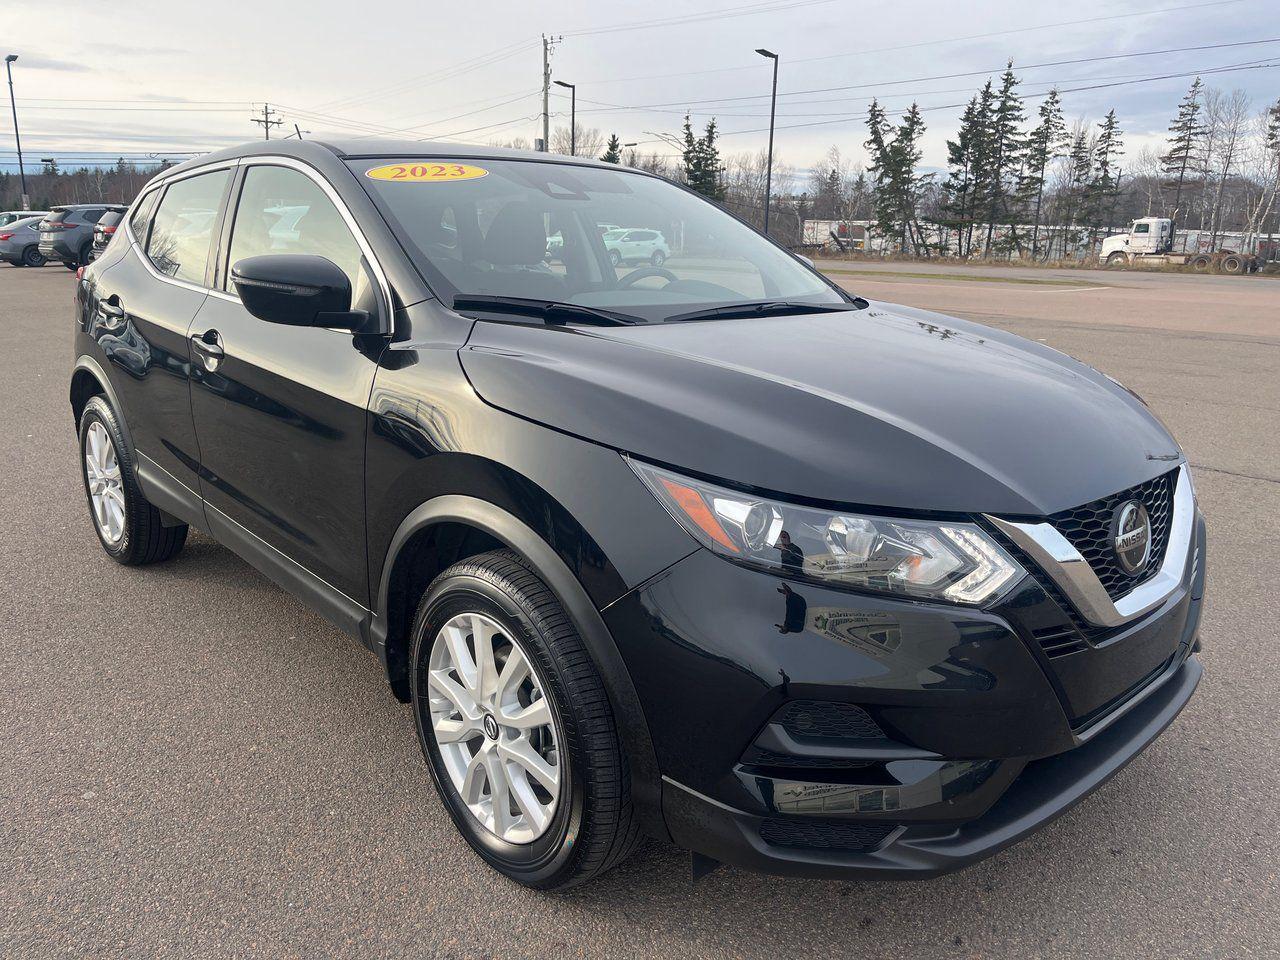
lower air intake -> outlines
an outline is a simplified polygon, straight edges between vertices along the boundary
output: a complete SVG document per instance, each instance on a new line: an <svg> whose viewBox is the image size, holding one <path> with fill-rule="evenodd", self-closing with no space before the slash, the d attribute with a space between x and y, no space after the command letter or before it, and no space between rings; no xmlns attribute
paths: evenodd
<svg viewBox="0 0 1280 960"><path fill-rule="evenodd" d="M895 824L871 823L834 823L771 818L762 823L760 831L761 838L770 845L795 848L836 850L854 852L874 850L897 828Z"/></svg>

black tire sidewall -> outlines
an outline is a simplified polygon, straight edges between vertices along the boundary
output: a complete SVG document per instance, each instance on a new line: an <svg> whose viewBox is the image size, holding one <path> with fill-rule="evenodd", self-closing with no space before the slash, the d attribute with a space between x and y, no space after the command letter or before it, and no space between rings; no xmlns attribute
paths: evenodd
<svg viewBox="0 0 1280 960"><path fill-rule="evenodd" d="M554 878L566 871L578 847L577 840L584 826L586 799L581 775L582 748L564 685L545 641L518 599L484 578L466 574L445 575L432 586L423 601L414 625L411 682L412 705L421 749L446 809L470 845L491 865L513 879L532 886L555 885ZM429 725L429 701L424 682L432 644L440 627L456 614L466 611L481 612L496 620L522 648L551 704L559 733L562 785L560 800L550 826L541 837L529 844L511 844L496 837L475 819L450 780Z"/></svg>
<svg viewBox="0 0 1280 960"><path fill-rule="evenodd" d="M35 245L31 245L24 250L21 262L22 266L33 267L39 267L44 265L45 261Z"/></svg>
<svg viewBox="0 0 1280 960"><path fill-rule="evenodd" d="M661 251L655 251L651 257L651 263L655 266L660 266L665 263L666 257Z"/></svg>
<svg viewBox="0 0 1280 960"><path fill-rule="evenodd" d="M612 264L616 267L621 265L622 261L621 255L615 250L610 252L610 259Z"/></svg>

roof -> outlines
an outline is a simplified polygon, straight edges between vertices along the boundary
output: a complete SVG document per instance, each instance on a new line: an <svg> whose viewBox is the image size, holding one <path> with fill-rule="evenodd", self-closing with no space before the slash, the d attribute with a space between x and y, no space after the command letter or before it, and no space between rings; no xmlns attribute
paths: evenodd
<svg viewBox="0 0 1280 960"><path fill-rule="evenodd" d="M163 171L157 177L166 177L177 171L183 171L221 160L260 155L275 155L293 157L303 160L314 158L319 151L343 159L385 157L442 157L464 159L512 159L580 165L618 169L618 165L608 164L593 158L575 157L535 151L437 141L381 139L373 137L347 140L264 140L250 141L196 157Z"/></svg>

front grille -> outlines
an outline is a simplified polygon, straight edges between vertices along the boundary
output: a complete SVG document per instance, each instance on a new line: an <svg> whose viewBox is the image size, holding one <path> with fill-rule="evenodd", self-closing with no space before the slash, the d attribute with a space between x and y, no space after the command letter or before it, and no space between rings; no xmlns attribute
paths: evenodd
<svg viewBox="0 0 1280 960"><path fill-rule="evenodd" d="M865 739L882 739L885 735L873 718L862 708L854 704L820 701L793 701L785 706L775 718L791 736L802 738Z"/></svg>
<svg viewBox="0 0 1280 960"><path fill-rule="evenodd" d="M879 823L837 823L771 818L763 821L760 831L761 838L770 845L798 848L852 851L867 851L876 848L896 829L896 825Z"/></svg>
<svg viewBox="0 0 1280 960"><path fill-rule="evenodd" d="M1049 516L1048 520L1085 558L1112 599L1118 599L1155 574L1162 563L1169 538L1175 470L1145 483L1084 505ZM1152 545L1149 563L1145 569L1134 577L1125 573L1116 559L1110 530L1116 508L1128 500L1139 500L1147 508L1152 530Z"/></svg>

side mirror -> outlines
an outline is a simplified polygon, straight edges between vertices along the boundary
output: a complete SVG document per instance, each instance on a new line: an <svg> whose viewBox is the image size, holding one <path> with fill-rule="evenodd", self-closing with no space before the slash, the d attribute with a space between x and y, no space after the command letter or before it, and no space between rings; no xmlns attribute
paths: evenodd
<svg viewBox="0 0 1280 960"><path fill-rule="evenodd" d="M251 257L237 261L232 267L231 279L246 309L254 316L267 322L298 326L308 326L360 330L369 323L368 312L351 310L351 286L349 278L335 263L323 257L312 255L279 254Z"/></svg>

